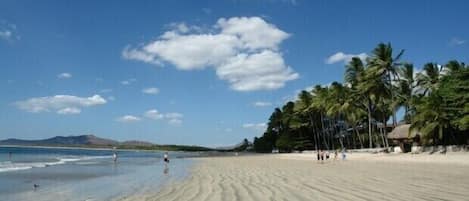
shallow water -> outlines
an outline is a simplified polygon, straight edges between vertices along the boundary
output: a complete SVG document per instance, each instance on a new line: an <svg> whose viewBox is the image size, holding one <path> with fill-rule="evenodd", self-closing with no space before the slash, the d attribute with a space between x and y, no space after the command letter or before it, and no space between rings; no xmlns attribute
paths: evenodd
<svg viewBox="0 0 469 201"><path fill-rule="evenodd" d="M161 185L171 180L183 179L186 175L188 167L192 164L191 160L186 158L190 154L178 152L169 154L172 161L167 167L161 159L163 152L118 151L118 159L116 163L112 160L112 150L59 149L51 148L0 147L0 194L1 200L21 201L26 200L68 200L72 201L79 200L111 200L137 193L143 193L158 190ZM34 184L40 185L35 190Z"/></svg>

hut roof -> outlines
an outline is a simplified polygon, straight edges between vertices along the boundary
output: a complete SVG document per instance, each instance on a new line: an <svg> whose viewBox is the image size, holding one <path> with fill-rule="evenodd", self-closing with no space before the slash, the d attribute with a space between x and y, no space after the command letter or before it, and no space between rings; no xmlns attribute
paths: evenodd
<svg viewBox="0 0 469 201"><path fill-rule="evenodd" d="M419 135L418 131L413 130L412 132L410 129L410 124L404 124L396 127L387 135L388 139L405 139L414 138L418 133Z"/></svg>

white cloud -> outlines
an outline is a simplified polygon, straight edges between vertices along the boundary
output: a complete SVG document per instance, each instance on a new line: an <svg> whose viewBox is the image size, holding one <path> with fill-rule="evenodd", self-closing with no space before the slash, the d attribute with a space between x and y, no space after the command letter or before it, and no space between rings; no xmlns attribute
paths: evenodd
<svg viewBox="0 0 469 201"><path fill-rule="evenodd" d="M81 113L81 109L73 107L66 107L68 108L64 108L57 111L58 114L65 114L63 115L70 114L77 114Z"/></svg>
<svg viewBox="0 0 469 201"><path fill-rule="evenodd" d="M62 74L58 74L57 77L57 78L62 79L68 79L72 77L72 74L68 73L60 73Z"/></svg>
<svg viewBox="0 0 469 201"><path fill-rule="evenodd" d="M281 42L290 36L290 35L259 17L234 17L227 19L221 17L211 29L202 33L202 29L182 23L171 25L172 29L164 33L155 40L138 48L133 49L129 47L125 48L122 53L123 58L161 65L165 62L170 63L180 70L191 70L204 69L212 66L220 79L228 81L233 89L239 91L270 90L281 88L289 81L297 79L299 75L286 65L279 49Z"/></svg>
<svg viewBox="0 0 469 201"><path fill-rule="evenodd" d="M243 124L242 127L248 129L253 129L257 131L264 131L267 127L266 123L245 123L247 124Z"/></svg>
<svg viewBox="0 0 469 201"><path fill-rule="evenodd" d="M0 20L0 39L2 40L9 41L20 40L20 36L18 35L16 26L15 24L11 24L4 20Z"/></svg>
<svg viewBox="0 0 469 201"><path fill-rule="evenodd" d="M459 38L455 37L451 39L449 43L451 47L452 46L457 46L462 45L466 43L466 40L461 39Z"/></svg>
<svg viewBox="0 0 469 201"><path fill-rule="evenodd" d="M149 110L144 113L144 116L151 119L157 120L162 119L164 118L164 114L162 114L155 109L151 109L153 110Z"/></svg>
<svg viewBox="0 0 469 201"><path fill-rule="evenodd" d="M266 102L258 101L256 102L255 102L252 104L256 107L267 107L272 105L272 103L270 102Z"/></svg>
<svg viewBox="0 0 469 201"><path fill-rule="evenodd" d="M167 122L171 125L173 125L178 126L182 124L182 120L180 119L171 119Z"/></svg>
<svg viewBox="0 0 469 201"><path fill-rule="evenodd" d="M149 94L150 94L154 95L159 93L159 89L154 87L152 87L148 88L142 89L142 93Z"/></svg>
<svg viewBox="0 0 469 201"><path fill-rule="evenodd" d="M183 114L177 113L167 113L166 115L165 113L165 118L174 119L183 118Z"/></svg>
<svg viewBox="0 0 469 201"><path fill-rule="evenodd" d="M122 85L129 85L137 81L136 80L135 78L129 78L131 79L124 80L120 82Z"/></svg>
<svg viewBox="0 0 469 201"><path fill-rule="evenodd" d="M333 55L329 56L325 61L326 64L332 64L340 62L347 63L354 57L358 57L363 60L367 58L369 56L365 53L355 54L346 54L342 52L338 52Z"/></svg>
<svg viewBox="0 0 469 201"><path fill-rule="evenodd" d="M242 43L243 47L251 50L267 48L276 50L282 41L289 37L289 34L279 29L273 25L266 22L260 17L233 17L228 19L222 18L218 20L217 24L221 29L221 34L233 35L238 37Z"/></svg>
<svg viewBox="0 0 469 201"><path fill-rule="evenodd" d="M181 125L183 121L182 122L182 118L185 116L183 114L174 112L170 113L161 113L157 110L156 109L152 109L145 112L144 115L147 118L155 120L166 120L169 124L174 125Z"/></svg>
<svg viewBox="0 0 469 201"><path fill-rule="evenodd" d="M0 38L4 40L10 40L10 39L12 36L12 32L9 30L0 30Z"/></svg>
<svg viewBox="0 0 469 201"><path fill-rule="evenodd" d="M271 89L269 90L282 88L287 81L298 79L299 75L290 68L286 66L280 54L269 50L265 50L259 53L249 54L240 54L229 59L215 71L221 80L226 80L231 84L231 88L238 91L249 91Z"/></svg>
<svg viewBox="0 0 469 201"><path fill-rule="evenodd" d="M130 115L123 115L125 116L118 117L116 120L116 121L124 123L136 122L141 120L141 118L136 116Z"/></svg>
<svg viewBox="0 0 469 201"><path fill-rule="evenodd" d="M111 101L115 101L117 99L113 96L108 96L107 99Z"/></svg>
<svg viewBox="0 0 469 201"><path fill-rule="evenodd" d="M94 95L90 97L80 97L68 95L54 95L56 96L39 97L31 98L27 100L15 102L15 105L20 109L25 111L34 113L55 111L60 114L77 114L81 112L81 108L88 107L105 104L107 101L99 95Z"/></svg>

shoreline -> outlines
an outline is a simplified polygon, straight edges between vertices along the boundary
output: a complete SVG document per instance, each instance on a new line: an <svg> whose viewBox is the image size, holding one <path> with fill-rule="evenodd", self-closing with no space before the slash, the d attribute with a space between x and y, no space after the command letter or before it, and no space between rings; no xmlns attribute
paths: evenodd
<svg viewBox="0 0 469 201"><path fill-rule="evenodd" d="M418 154L389 154L383 155L367 153L349 153L345 161L340 160L334 161L330 159L323 164L317 162L313 154L273 154L230 157L211 157L195 158L186 180L166 184L157 192L134 195L117 200L123 201L152 200L284 200L401 200L463 200L468 198L469 176L466 171L469 166L469 153L463 153L440 155Z"/></svg>

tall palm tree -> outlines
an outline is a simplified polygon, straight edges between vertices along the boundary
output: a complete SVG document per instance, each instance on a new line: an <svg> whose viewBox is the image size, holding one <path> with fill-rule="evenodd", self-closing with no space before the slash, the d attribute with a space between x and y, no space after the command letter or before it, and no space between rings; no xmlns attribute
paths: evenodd
<svg viewBox="0 0 469 201"><path fill-rule="evenodd" d="M365 66L362 60L358 57L354 57L346 66L345 74L345 78L346 84L350 86L350 90L349 103L355 103L346 106L350 107L349 112L353 106L357 106L353 108L360 108L355 110L354 113L348 113L348 115L352 120L359 121L354 117L359 117L361 113L361 107L365 109L368 115L368 133L369 145L370 149L373 146L372 141L372 118L373 106L371 98L371 90L368 90L368 85L365 85Z"/></svg>
<svg viewBox="0 0 469 201"><path fill-rule="evenodd" d="M331 134L329 129L327 128L326 127L326 122L325 124L326 118L325 114L326 112L326 107L328 99L329 94L328 93L328 89L323 87L320 85L316 85L312 91L313 97L312 108L317 111L318 111L320 119L319 120L321 123L321 135L323 142L324 146L328 149L329 149L329 144L327 139L329 138Z"/></svg>
<svg viewBox="0 0 469 201"><path fill-rule="evenodd" d="M385 86L387 87L384 89L389 91L388 93L393 103L395 94L393 87L393 81L398 79L397 70L400 65L399 61L403 54L405 50L401 50L396 56L393 56L393 49L390 43L387 44L381 43L372 51L372 54L368 61L369 68L374 68L375 76L379 76L383 78L382 81L386 83ZM393 123L394 128L397 124L396 115L396 108L397 107L393 106L392 111Z"/></svg>
<svg viewBox="0 0 469 201"><path fill-rule="evenodd" d="M405 121L410 124L410 115L411 111L415 111L415 109L411 109L412 97L413 99L415 84L416 86L416 81L414 75L414 68L412 64L408 63L402 65L398 70L399 79L397 85L397 89L398 93L396 94L395 105L402 106L403 106L405 111L404 116Z"/></svg>

